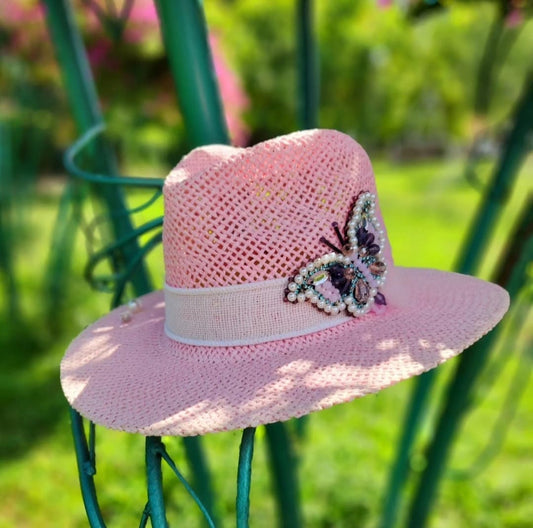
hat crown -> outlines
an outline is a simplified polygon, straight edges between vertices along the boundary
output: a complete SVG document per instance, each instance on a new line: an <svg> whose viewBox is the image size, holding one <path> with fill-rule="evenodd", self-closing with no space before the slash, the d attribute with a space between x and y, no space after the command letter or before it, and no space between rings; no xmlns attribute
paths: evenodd
<svg viewBox="0 0 533 528"><path fill-rule="evenodd" d="M221 146L202 147L193 151L180 162L165 181L165 214L163 240L165 262L166 284L179 288L205 288L250 283L292 276L304 264L330 251L319 239L323 237L336 240L332 223L337 222L342 228L358 195L363 192L377 193L370 159L360 145L347 135L331 130L310 130L281 137L244 149ZM384 259L392 265L390 245L385 233ZM383 226L378 200L375 214Z"/></svg>

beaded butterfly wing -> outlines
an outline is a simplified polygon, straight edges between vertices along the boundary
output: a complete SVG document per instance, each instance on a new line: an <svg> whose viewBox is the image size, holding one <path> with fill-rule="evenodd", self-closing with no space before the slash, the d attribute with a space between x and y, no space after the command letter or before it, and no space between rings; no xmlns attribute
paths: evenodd
<svg viewBox="0 0 533 528"><path fill-rule="evenodd" d="M319 240L333 250L302 267L297 275L290 279L286 291L286 299L291 302L303 302L308 301L328 314L334 315L346 311L353 316L359 316L367 313L374 304L385 305L386 301L380 290L383 286L387 275L387 266L383 259L384 233L375 215L375 194L364 192L358 195L342 234L336 222L332 224L341 247L336 246L323 237Z"/></svg>

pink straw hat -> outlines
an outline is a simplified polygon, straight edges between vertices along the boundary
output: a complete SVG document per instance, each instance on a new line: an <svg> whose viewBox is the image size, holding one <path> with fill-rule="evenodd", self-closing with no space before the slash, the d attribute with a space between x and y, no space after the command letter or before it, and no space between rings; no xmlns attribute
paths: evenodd
<svg viewBox="0 0 533 528"><path fill-rule="evenodd" d="M61 381L67 399L75 409L95 422L114 429L150 435L194 435L256 426L297 417L372 393L430 369L461 352L493 328L508 309L509 297L501 287L469 276L429 269L395 267L379 206L371 163L363 149L349 136L330 130L313 130L290 134L244 149L221 146L201 147L188 154L169 175L164 185L165 213L163 240L166 280L164 290L151 293L125 307L116 309L83 331L70 345L61 365Z"/></svg>

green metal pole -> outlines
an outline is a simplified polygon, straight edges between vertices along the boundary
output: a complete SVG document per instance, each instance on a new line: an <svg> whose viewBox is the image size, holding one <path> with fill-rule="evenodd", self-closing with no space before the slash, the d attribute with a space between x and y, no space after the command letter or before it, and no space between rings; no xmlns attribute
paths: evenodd
<svg viewBox="0 0 533 528"><path fill-rule="evenodd" d="M153 528L168 528L168 522L166 518L162 482L161 453L164 448L161 441L160 437L147 437L145 446L147 483L149 512L150 517Z"/></svg>
<svg viewBox="0 0 533 528"><path fill-rule="evenodd" d="M14 187L13 176L14 172L12 151L13 153L11 128L10 124L0 121L0 278L4 277L7 302L6 309L8 316L11 321L17 321L19 318L19 304L15 272L13 264L13 236L12 217L14 193Z"/></svg>
<svg viewBox="0 0 533 528"><path fill-rule="evenodd" d="M302 128L309 129L316 128L318 124L319 92L320 90L318 60L316 41L313 29L313 0L298 0L297 9L298 62L298 88L299 120Z"/></svg>
<svg viewBox="0 0 533 528"><path fill-rule="evenodd" d="M78 129L82 133L103 122L95 86L88 60L81 38L76 26L70 4L67 0L41 0L45 10L48 29L60 66L65 88ZM95 191L106 206L115 237L119 237L133 230L129 215L115 214L126 210L126 203L121 189L116 186L95 186ZM91 162L97 170L115 176L119 174L110 147L100 137L95 143L91 158ZM144 264L140 262L131 280L136 296L149 292L152 288ZM139 249L137 241L133 241L124 247L116 258L115 266L121 267L135 256Z"/></svg>
<svg viewBox="0 0 533 528"><path fill-rule="evenodd" d="M253 459L255 428L247 428L243 431L239 454L239 459L237 481L236 514L236 524L237 528L248 528L249 524L250 495L251 483L252 459Z"/></svg>
<svg viewBox="0 0 533 528"><path fill-rule="evenodd" d="M215 143L230 143L214 70L207 34L206 21L200 0L156 0L162 34L176 88L179 103L190 142L193 147Z"/></svg>
<svg viewBox="0 0 533 528"><path fill-rule="evenodd" d="M85 131L95 124L103 121L94 82L82 41L76 26L69 0L41 0L45 12L48 29L61 70L62 77L76 123L81 133Z"/></svg>
<svg viewBox="0 0 533 528"><path fill-rule="evenodd" d="M193 146L214 143L230 143L220 100L207 38L207 32L204 14L201 4L198 0L185 0L178 2L167 0L156 0L164 41L175 82L180 106L191 142ZM271 465L278 492L277 500L284 525L296 528L300 525L292 523L293 519L299 518L298 504L291 502L298 498L296 492L285 494L285 490L296 490L296 477L294 460L291 455L290 440L282 424L267 425L267 436L270 431L275 431L276 442L270 443L273 461L278 462L282 460L287 464L284 468L275 463ZM199 488L199 495L205 500L203 492ZM241 479L244 473L239 473Z"/></svg>
<svg viewBox="0 0 533 528"><path fill-rule="evenodd" d="M190 142L193 147L214 143L230 143L211 55L204 12L201 3L197 0L156 0L156 4L164 43L177 92L178 100ZM214 500L210 476L204 456L201 450L200 439L196 437L191 437L184 440L186 450L194 472L194 482L199 497L212 516Z"/></svg>
<svg viewBox="0 0 533 528"><path fill-rule="evenodd" d="M193 474L193 485L197 492L200 500L212 519L216 522L214 494L211 477L207 462L200 439L196 437L184 437L183 442L188 460Z"/></svg>
<svg viewBox="0 0 533 528"><path fill-rule="evenodd" d="M467 238L463 247L463 257L459 262L457 268L461 273L473 273L478 267L489 237L501 209L507 200L521 166L529 150L528 143L533 127L533 74L530 74L526 81L521 97L515 109L513 127L505 143L503 153L497 166L487 193L474 221L474 227Z"/></svg>
<svg viewBox="0 0 533 528"><path fill-rule="evenodd" d="M532 81L530 76L515 112L515 125L508 138L505 149L478 212L463 246L462 256L455 267L459 272L469 274L475 272L488 243L490 233L511 190L527 150L527 138L533 122L533 96ZM396 458L390 474L380 527L389 528L394 525L400 498L401 490L408 474L410 453L419 427L427 408L429 395L435 381L437 373L435 369L420 376L416 381L407 412Z"/></svg>
<svg viewBox="0 0 533 528"><path fill-rule="evenodd" d="M103 123L95 87L88 61L81 38L75 24L70 4L67 0L42 0L49 34L57 56L65 88L78 129L82 134L96 124ZM82 419L76 411L71 411L73 436L78 466L82 494L89 521L92 527L105 527L98 503L94 482L93 473L86 471L87 461L87 444ZM118 237L131 231L132 227L127 215L112 214L125 210L125 202L120 189L116 187L96 186L95 191L106 205L114 233ZM100 171L113 175L118 174L109 147L101 140L94 148L92 160ZM140 265L131 280L137 296L150 291L151 287L144 266ZM118 267L138 252L138 244L133 240L115 260L114 265Z"/></svg>
<svg viewBox="0 0 533 528"><path fill-rule="evenodd" d="M533 130L533 75L529 75L523 91L523 95L517 106L515 113L514 125L505 143L503 154L495 172L492 185L476 220L482 227L479 231L479 241L472 233L468 240L474 249L474 255L461 261L461 265L464 270L470 271L478 265L480 259L478 254L488 238L488 226L493 224L500 207L507 197L519 169L528 151L528 139ZM426 468L421 478L419 490L412 503L411 512L411 519L415 519L419 522L425 523L444 465L446 452L463 415L462 407L466 405L471 387L456 379L461 376L475 380L484 363L487 353L482 346L478 345L461 356L455 376L450 385L455 391L450 391L437 430L434 435L432 446L438 445L442 451L437 451L431 447L428 453L428 460ZM443 428L447 429L440 441L437 435ZM509 261L509 255L504 255L502 262ZM472 363L472 356L477 359L479 363ZM490 342L491 338L487 337L484 342ZM516 233L514 243L518 242ZM498 278L502 284L504 278ZM526 242L521 238L521 243Z"/></svg>
<svg viewBox="0 0 533 528"><path fill-rule="evenodd" d="M453 441L463 419L472 403L471 394L472 388L481 371L481 367L486 363L492 345L501 331L500 325L464 353L453 378L448 387L446 402L427 452L427 465L422 475L413 499L406 524L407 528L413 526L423 528L426 524ZM527 268L533 259L533 199L530 197L513 238L513 247L505 253L496 281L507 288L513 299L528 280ZM530 235L522 238L519 233ZM509 260L515 265L509 267ZM508 259L511 253L512 259Z"/></svg>
<svg viewBox="0 0 533 528"><path fill-rule="evenodd" d="M475 113L480 116L487 114L489 107L493 82L494 70L499 57L498 53L503 32L505 28L505 21L510 5L505 1L500 1L495 3L495 11L494 19L489 30L485 43L477 74L475 90L474 107Z"/></svg>
<svg viewBox="0 0 533 528"><path fill-rule="evenodd" d="M283 528L298 528L302 526L302 517L300 509L299 488L296 467L297 469L296 461L286 424L279 422L266 426L266 435L268 447L268 452L274 480L274 488L276 493L278 510L279 526Z"/></svg>
<svg viewBox="0 0 533 528"><path fill-rule="evenodd" d="M179 2L171 0L156 0L163 37L175 83L180 106L192 146L196 146L213 143L229 143L229 139L211 57L203 8L199 0L183 0ZM271 466L276 484L278 506L285 526L299 527L299 506L297 502L297 481L294 460L291 455L290 440L282 424L267 425L267 436L277 440L269 442L272 462ZM206 503L204 492L199 487L199 494ZM243 474L239 472L239 478L243 478ZM281 461L286 464L283 468ZM245 484L239 483L238 487Z"/></svg>
<svg viewBox="0 0 533 528"><path fill-rule="evenodd" d="M87 132L103 122L99 106L95 87L86 55L67 0L42 0L46 13L48 27L62 71L67 92L76 121L81 132ZM105 185L98 185L94 187L106 204L117 240L133 231L128 215L115 213L125 211L125 203L120 187ZM192 439L187 443L190 451L192 442L196 444L194 451L197 456L190 460L197 480L201 485L199 493L205 503L212 504L213 500L209 483L208 472L204 457L199 455L201 448L199 439ZM99 139L95 141L95 158L98 163L94 170L107 175L117 175L116 166L110 150L103 140ZM140 262L132 279L132 283L137 296L152 290L143 263ZM133 240L122 248L123 262L117 263L117 267L121 268L134 259L139 252L137 241ZM193 114L198 110L191 102L189 120L194 124ZM95 493L89 495L87 500L94 501L94 508L98 508ZM164 1L161 4L177 7L177 3ZM153 510L153 500L150 515L162 516ZM152 480L156 474L152 468L150 473ZM216 140L220 141L224 139L220 134ZM83 441L83 438L75 438L75 442ZM78 429L76 434L83 434L83 430ZM157 497L156 491L152 491L152 496ZM179 6L185 6L186 2L180 2ZM195 90L190 86L190 93Z"/></svg>
<svg viewBox="0 0 533 528"><path fill-rule="evenodd" d="M191 497L197 505L204 517L207 528L215 528L215 522L211 514L209 513L197 494L177 468L175 463L165 449L163 444L159 442L159 452L162 458L168 465L182 484Z"/></svg>
<svg viewBox="0 0 533 528"><path fill-rule="evenodd" d="M312 129L318 127L319 92L320 88L317 47L313 23L314 16L313 0L298 0L296 14L298 81L297 91L298 117L301 129ZM304 416L294 421L296 435L300 439L304 438L309 416Z"/></svg>
<svg viewBox="0 0 533 528"><path fill-rule="evenodd" d="M96 468L88 446L83 425L83 420L77 411L70 408L71 424L74 441L77 462L80 485L86 511L87 517L92 528L105 528L105 524L103 520L99 506L94 483L94 476L96 472Z"/></svg>
<svg viewBox="0 0 533 528"><path fill-rule="evenodd" d="M435 376L435 370L431 370L419 376L415 383L404 422L403 431L397 450L397 454L389 476L389 480L382 511L382 517L380 523L380 528L390 528L395 525L401 492L408 474L412 446L414 443L419 426L427 407L430 392L434 382Z"/></svg>

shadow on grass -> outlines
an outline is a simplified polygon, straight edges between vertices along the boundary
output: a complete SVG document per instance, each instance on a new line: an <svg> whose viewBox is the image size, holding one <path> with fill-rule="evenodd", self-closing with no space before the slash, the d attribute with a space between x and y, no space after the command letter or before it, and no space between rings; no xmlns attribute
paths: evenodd
<svg viewBox="0 0 533 528"><path fill-rule="evenodd" d="M23 455L36 444L42 442L45 436L53 431L57 423L66 413L67 405L61 391L57 364L50 360L50 349L51 337L41 334L42 326L16 320L12 320L6 324L4 317L4 323L0 327L0 422L2 426L2 433L0 437L0 461L11 459Z"/></svg>

